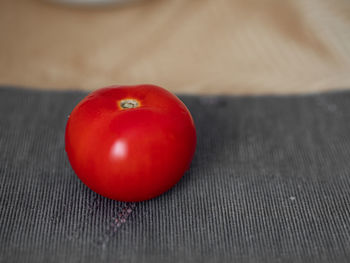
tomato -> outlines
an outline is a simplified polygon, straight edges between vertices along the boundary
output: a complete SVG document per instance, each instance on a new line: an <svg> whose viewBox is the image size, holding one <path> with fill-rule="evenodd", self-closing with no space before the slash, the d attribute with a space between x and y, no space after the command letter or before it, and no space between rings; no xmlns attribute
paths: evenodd
<svg viewBox="0 0 350 263"><path fill-rule="evenodd" d="M174 95L163 88L152 85L140 85L136 86L113 86L97 90L91 93L78 104L71 113L66 126L65 141L65 147L71 166L81 181L94 191L111 199L123 201L141 201L153 198L167 191L177 183L189 167L195 151L196 143L196 133L194 123L190 113L184 104Z"/></svg>

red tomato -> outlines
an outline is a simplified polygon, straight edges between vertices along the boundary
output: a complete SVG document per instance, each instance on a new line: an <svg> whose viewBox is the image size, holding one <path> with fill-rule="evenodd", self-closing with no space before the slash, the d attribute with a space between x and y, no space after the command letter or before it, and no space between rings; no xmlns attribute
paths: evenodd
<svg viewBox="0 0 350 263"><path fill-rule="evenodd" d="M195 151L196 143L196 133L193 120L186 106L174 95L162 88L152 85L141 85L137 86L112 86L94 91L85 98L74 108L67 122L65 138L66 150L71 166L80 179L92 190L104 196L115 200L126 201L140 201L150 199L159 195L168 190L177 183L189 167Z"/></svg>

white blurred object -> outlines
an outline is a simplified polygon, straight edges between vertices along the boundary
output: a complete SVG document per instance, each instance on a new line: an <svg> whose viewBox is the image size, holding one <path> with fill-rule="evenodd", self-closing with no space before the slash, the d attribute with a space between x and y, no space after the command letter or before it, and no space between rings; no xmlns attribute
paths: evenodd
<svg viewBox="0 0 350 263"><path fill-rule="evenodd" d="M82 5L102 5L109 4L122 3L133 2L136 0L50 0L48 1L59 3L67 4Z"/></svg>

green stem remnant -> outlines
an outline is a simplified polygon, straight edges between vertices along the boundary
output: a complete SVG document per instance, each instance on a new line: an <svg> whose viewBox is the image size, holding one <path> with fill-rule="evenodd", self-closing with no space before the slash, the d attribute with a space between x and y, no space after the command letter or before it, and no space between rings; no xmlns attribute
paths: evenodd
<svg viewBox="0 0 350 263"><path fill-rule="evenodd" d="M125 100L121 100L119 104L122 109L129 109L139 107L139 102L137 100L131 99L123 99Z"/></svg>

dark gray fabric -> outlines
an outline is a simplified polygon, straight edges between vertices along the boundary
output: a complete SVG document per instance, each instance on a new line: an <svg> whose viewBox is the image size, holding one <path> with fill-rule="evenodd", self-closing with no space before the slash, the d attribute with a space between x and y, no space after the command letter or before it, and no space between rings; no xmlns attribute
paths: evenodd
<svg viewBox="0 0 350 263"><path fill-rule="evenodd" d="M342 92L317 95L277 97L241 97L185 96L181 97L192 113L197 127L198 137L198 147L191 168L174 188L158 198L142 203L122 203L106 199L92 192L80 182L71 169L64 150L64 133L67 116L79 100L87 94L79 92L54 92L16 89L3 87L0 92L0 262L231 262L350 262L350 92Z"/></svg>

